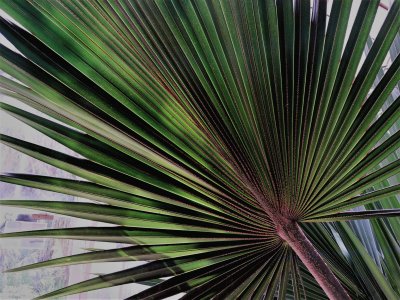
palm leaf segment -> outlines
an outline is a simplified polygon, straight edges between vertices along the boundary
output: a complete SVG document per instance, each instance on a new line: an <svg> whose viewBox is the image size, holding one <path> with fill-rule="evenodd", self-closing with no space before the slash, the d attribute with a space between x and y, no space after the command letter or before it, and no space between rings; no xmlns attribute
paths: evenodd
<svg viewBox="0 0 400 300"><path fill-rule="evenodd" d="M400 79L400 56L395 59L375 87L374 82L400 26L400 2L395 0L364 61L362 56L379 5L379 1L362 1L347 37L352 1L333 1L329 15L326 1L111 1L33 1L0 1L0 7L21 26L1 18L0 31L21 53L0 46L0 68L18 81L2 76L0 82L2 92L59 121L54 122L6 104L1 107L20 120L80 154L84 158L78 158L7 136L2 137L3 144L85 179L81 181L17 174L3 175L1 181L84 197L96 203L69 203L49 201L5 200L1 204L30 208L115 224L116 227L51 230L3 234L3 238L36 236L127 243L133 246L115 250L101 250L21 267L10 271L93 262L135 260L151 261L145 265L105 275L50 293L42 298L61 296L133 282L143 282L168 276L172 277L136 295L132 299L158 299L186 291L185 299L224 298L298 298L325 299L326 295L311 275L315 277L329 297L339 299L340 295L326 289L304 256L296 250L301 239L322 258L351 298L370 296L370 290L351 267L351 262L341 252L330 225L321 222L399 215L398 208L353 212L347 210L397 195L400 185L392 185L360 195L364 191L398 174L399 160L394 160L380 168L375 167L400 147L399 132L382 139L399 117L400 99L396 98L384 112L380 110ZM337 222L336 230L342 237L342 244L351 245L368 273L367 253L355 251L363 247L346 224ZM379 271L373 277L378 295L394 300L398 294Z"/></svg>

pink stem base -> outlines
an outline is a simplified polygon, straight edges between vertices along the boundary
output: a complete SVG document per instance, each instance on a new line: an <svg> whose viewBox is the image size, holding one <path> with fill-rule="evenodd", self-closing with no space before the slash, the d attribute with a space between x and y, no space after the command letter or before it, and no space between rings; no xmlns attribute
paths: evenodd
<svg viewBox="0 0 400 300"><path fill-rule="evenodd" d="M331 300L351 300L346 291L324 261L318 252L305 235L303 231L295 221L290 220L283 218L275 217L273 220L276 226L278 235L289 244L289 245L304 264Z"/></svg>

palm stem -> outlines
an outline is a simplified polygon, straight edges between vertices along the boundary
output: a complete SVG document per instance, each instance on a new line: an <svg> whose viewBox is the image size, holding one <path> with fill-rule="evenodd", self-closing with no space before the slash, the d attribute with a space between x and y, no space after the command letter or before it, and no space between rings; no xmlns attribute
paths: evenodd
<svg viewBox="0 0 400 300"><path fill-rule="evenodd" d="M285 241L286 241L304 264L331 300L345 300L350 298L346 291L315 248L306 236L297 222L288 219L275 217L274 221L276 225L278 235Z"/></svg>
<svg viewBox="0 0 400 300"><path fill-rule="evenodd" d="M261 195L253 190L253 193L263 209L273 222L276 228L277 234L287 243L300 259L327 295L332 300L351 300L348 294L339 281L325 262L317 250L304 233L297 221L290 218L283 213L279 213L276 208L267 201L264 201Z"/></svg>

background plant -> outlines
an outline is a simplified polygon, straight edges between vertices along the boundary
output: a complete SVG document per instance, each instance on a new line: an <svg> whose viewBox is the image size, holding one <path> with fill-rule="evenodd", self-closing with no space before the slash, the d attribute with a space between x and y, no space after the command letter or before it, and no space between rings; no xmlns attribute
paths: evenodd
<svg viewBox="0 0 400 300"><path fill-rule="evenodd" d="M115 224L117 227L75 228L3 234L2 237L35 236L122 242L133 246L121 249L97 251L16 268L10 271L91 262L133 260L151 261L145 265L105 275L47 294L43 298L67 295L122 284L171 277L136 295L132 299L162 298L185 291L185 299L222 298L274 298L349 299L397 299L400 293L396 280L399 270L399 218L399 210L398 159L395 152L399 147L399 97L387 101L400 80L400 58L394 42L400 26L400 1L394 1L375 40L368 39L380 1L361 1L353 26L348 25L352 1L333 1L330 11L325 1L127 1L0 1L0 7L16 21L0 20L0 31L21 53L0 46L0 68L12 77L0 77L1 91L58 121L40 117L4 103L0 106L17 118L83 156L77 158L5 135L0 140L10 147L85 179L81 181L22 174L8 174L1 177L2 181L84 197L95 203L71 203L50 201L2 200L2 204L36 209ZM382 65L390 50L393 57L389 67L383 70ZM370 222L342 222L356 219L374 219Z"/></svg>

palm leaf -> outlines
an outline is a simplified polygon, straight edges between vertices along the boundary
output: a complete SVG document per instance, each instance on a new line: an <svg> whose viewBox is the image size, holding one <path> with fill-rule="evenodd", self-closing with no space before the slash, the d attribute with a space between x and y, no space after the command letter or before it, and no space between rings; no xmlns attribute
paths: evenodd
<svg viewBox="0 0 400 300"><path fill-rule="evenodd" d="M0 92L45 114L45 118L3 102L0 108L19 120L72 150L80 157L69 155L6 135L1 136L2 144L82 178L75 180L24 174L3 174L0 181L86 198L96 203L22 200L1 200L0 205L23 207L112 224L116 227L65 228L0 234L2 238L42 237L126 243L131 247L99 250L14 268L8 272L84 263L138 260L147 262L137 267L107 274L43 295L37 299L57 297L134 282L143 282L150 287L129 299L160 299L184 292L183 299L327 299L397 299L400 295L396 278L399 274L399 163L396 153L400 145L400 98L394 92L400 79L400 56L398 52L398 34L400 27L400 1L393 2L374 41L370 37L379 6L379 0L363 1L355 8L350 1L333 1L331 6L325 1L199 1L160 0L142 1L63 1L34 0L30 1L1 1L0 7L9 17L0 17L0 32L19 52L0 44L0 68L8 76L0 76ZM353 227L342 221L370 219ZM392 60L386 71L381 68L389 52ZM354 209L364 205L367 210Z"/></svg>

